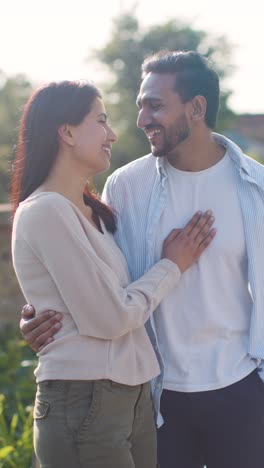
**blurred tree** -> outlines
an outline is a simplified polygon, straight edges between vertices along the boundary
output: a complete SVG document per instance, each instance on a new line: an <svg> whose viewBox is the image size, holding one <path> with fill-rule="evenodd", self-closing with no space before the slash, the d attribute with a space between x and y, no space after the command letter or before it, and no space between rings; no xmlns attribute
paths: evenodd
<svg viewBox="0 0 264 468"><path fill-rule="evenodd" d="M10 169L13 156L13 148L16 142L18 126L23 106L25 103L32 89L31 83L28 80L24 75L17 75L13 77L7 77L4 73L0 71L0 203L4 202L8 200L8 192L10 177Z"/></svg>
<svg viewBox="0 0 264 468"><path fill-rule="evenodd" d="M183 24L176 20L172 20L163 24L144 29L140 25L133 13L129 12L121 15L114 20L111 39L102 49L95 51L94 57L106 66L107 81L102 84L109 114L114 128L118 131L119 139L114 148L114 160L112 164L112 170L128 162L149 152L149 145L142 131L136 129L136 121L137 111L135 103L141 79L141 65L145 56L162 49L177 50L196 50L210 59L213 63L222 80L232 72L232 67L230 63L231 53L231 48L225 37L214 38L205 32ZM228 105L228 98L231 93L227 90L222 90L220 111L217 131L227 127L234 116Z"/></svg>

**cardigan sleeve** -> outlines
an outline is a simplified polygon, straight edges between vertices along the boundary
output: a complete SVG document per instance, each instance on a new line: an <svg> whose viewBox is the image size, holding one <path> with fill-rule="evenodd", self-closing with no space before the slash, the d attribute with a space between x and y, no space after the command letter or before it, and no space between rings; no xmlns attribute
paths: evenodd
<svg viewBox="0 0 264 468"><path fill-rule="evenodd" d="M126 287L121 286L116 273L96 254L73 208L63 197L52 194L41 198L26 210L25 216L20 216L19 231L14 234L20 241L16 243L14 238L14 264L19 266L19 256L21 249L21 236L25 246L30 249L47 270L68 310L71 314L81 335L91 336L103 339L114 339L142 326L161 301L175 286L179 280L181 274L179 268L174 263L167 259L163 259L155 265L143 276Z"/></svg>

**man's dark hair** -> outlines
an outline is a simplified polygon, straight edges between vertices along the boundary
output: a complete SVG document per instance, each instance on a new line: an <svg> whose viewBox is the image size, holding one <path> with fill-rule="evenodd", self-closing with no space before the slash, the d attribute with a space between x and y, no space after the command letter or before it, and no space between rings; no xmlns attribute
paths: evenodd
<svg viewBox="0 0 264 468"><path fill-rule="evenodd" d="M175 91L180 95L182 102L186 103L198 95L202 95L206 99L207 107L205 118L205 122L209 128L214 129L216 122L219 105L219 78L217 74L212 68L208 60L197 52L193 51L184 52L180 51L162 51L145 58L142 67L142 79L150 72L159 74L168 73L175 74Z"/></svg>

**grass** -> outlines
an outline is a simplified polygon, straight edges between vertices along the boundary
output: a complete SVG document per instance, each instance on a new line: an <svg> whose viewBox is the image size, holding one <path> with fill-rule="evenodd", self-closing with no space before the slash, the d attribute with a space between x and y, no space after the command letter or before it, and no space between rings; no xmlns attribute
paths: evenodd
<svg viewBox="0 0 264 468"><path fill-rule="evenodd" d="M0 468L30 468L32 459L33 448L32 427L32 416L35 387L33 372L36 363L34 355L13 327L5 327L0 334L1 347L0 356L0 386L1 390L0 397Z"/></svg>

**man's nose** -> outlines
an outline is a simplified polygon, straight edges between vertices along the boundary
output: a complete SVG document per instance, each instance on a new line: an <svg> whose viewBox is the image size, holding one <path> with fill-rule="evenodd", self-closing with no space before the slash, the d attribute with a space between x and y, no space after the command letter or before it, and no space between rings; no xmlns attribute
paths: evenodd
<svg viewBox="0 0 264 468"><path fill-rule="evenodd" d="M137 121L137 127L139 128L143 128L151 124L152 119L150 115L146 110L142 109L141 109L138 114Z"/></svg>

